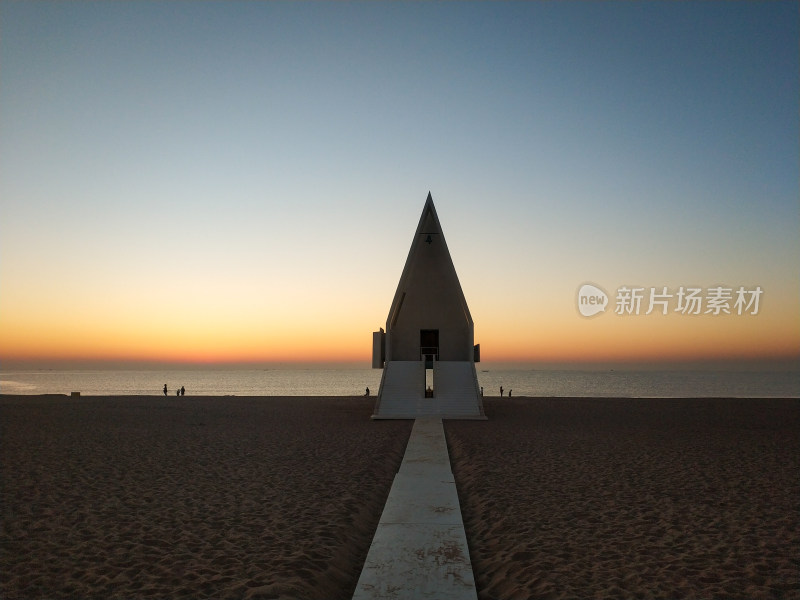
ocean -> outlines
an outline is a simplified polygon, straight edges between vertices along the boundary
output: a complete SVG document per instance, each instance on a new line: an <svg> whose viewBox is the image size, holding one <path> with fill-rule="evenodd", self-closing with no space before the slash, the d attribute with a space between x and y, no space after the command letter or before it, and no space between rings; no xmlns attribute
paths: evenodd
<svg viewBox="0 0 800 600"><path fill-rule="evenodd" d="M87 396L110 395L161 395L165 383L170 395L175 395L177 389L184 385L187 396L351 396L364 395L367 386L373 396L378 392L382 371L371 369L278 368L274 369L226 370L189 368L178 370L34 370L0 371L0 394L18 394L27 395L80 393ZM510 390L514 396L569 397L800 397L800 371L753 372L743 371L691 371L687 370L655 371L633 370L496 370L478 365L478 379L485 396L499 396L502 385L506 396Z"/></svg>

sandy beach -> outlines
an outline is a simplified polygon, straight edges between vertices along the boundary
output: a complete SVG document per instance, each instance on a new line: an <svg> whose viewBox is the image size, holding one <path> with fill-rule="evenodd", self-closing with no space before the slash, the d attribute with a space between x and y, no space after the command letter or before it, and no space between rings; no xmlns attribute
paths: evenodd
<svg viewBox="0 0 800 600"><path fill-rule="evenodd" d="M2 459L0 554L0 598L350 598L353 592L393 478L399 466L412 425L411 421L370 421L374 398L85 398L31 397L0 398L0 455Z"/></svg>
<svg viewBox="0 0 800 600"><path fill-rule="evenodd" d="M374 398L260 398L66 397L4 396L0 398L0 435L2 528L0 532L0 596L4 598L254 598L342 599L351 597L395 472L401 462L412 421L370 421ZM800 598L798 575L800 539L800 400L485 399L488 422L447 421L445 426L480 598Z"/></svg>
<svg viewBox="0 0 800 600"><path fill-rule="evenodd" d="M447 421L445 427L480 599L567 598L800 598L800 400L501 399L485 399L488 423Z"/></svg>

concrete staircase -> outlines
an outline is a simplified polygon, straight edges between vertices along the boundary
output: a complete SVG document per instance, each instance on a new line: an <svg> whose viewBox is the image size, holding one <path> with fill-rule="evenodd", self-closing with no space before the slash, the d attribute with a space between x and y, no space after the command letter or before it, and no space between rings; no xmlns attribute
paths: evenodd
<svg viewBox="0 0 800 600"><path fill-rule="evenodd" d="M418 414L422 414L425 402L424 394L425 376L424 362L418 361L391 361L386 363L375 411L373 418L414 418Z"/></svg>
<svg viewBox="0 0 800 600"><path fill-rule="evenodd" d="M437 416L443 418L470 419L485 419L477 385L474 363L468 362L444 362L438 361L434 363L434 398L425 398L425 370L423 361L391 361L386 364L373 419L413 419L425 416Z"/></svg>
<svg viewBox="0 0 800 600"><path fill-rule="evenodd" d="M452 416L470 416L483 413L477 382L474 363L463 361L438 361L433 364L435 394L440 414Z"/></svg>

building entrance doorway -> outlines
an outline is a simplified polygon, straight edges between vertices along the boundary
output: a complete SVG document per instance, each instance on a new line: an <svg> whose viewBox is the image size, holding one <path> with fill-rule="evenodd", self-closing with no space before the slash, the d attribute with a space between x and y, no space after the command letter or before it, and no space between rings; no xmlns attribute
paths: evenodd
<svg viewBox="0 0 800 600"><path fill-rule="evenodd" d="M425 371L425 398L431 398L435 396L434 390L433 371L434 361L439 359L439 330L420 330L420 358L424 361Z"/></svg>
<svg viewBox="0 0 800 600"><path fill-rule="evenodd" d="M425 397L434 397L433 366L434 361L439 359L439 330L420 330L420 357L424 362L426 378L425 385Z"/></svg>
<svg viewBox="0 0 800 600"><path fill-rule="evenodd" d="M432 363L429 367L427 363L439 359L439 330L432 330L424 329L420 331L420 358L426 361L426 368L432 368Z"/></svg>

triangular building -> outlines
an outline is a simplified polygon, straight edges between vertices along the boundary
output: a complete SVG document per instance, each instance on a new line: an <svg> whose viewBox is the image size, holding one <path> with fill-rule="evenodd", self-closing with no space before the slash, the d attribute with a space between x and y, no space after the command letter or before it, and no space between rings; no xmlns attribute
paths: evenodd
<svg viewBox="0 0 800 600"><path fill-rule="evenodd" d="M429 192L388 316L385 330L373 333L373 367L384 369L373 418L416 418L422 416L463 419L485 419L475 366L479 358L479 346L474 345L474 325L447 246L432 198Z"/></svg>

